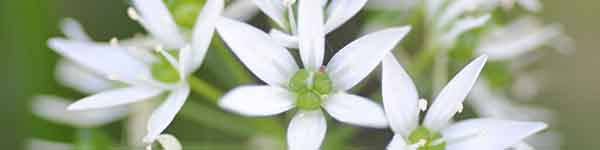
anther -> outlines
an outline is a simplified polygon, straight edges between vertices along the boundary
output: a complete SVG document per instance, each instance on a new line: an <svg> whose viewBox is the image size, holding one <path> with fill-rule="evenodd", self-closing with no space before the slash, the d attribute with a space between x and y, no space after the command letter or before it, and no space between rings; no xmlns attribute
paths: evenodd
<svg viewBox="0 0 600 150"><path fill-rule="evenodd" d="M424 111L423 112L427 110L428 106L428 103L426 99L422 98L420 99L419 99L418 103L418 107L420 111Z"/></svg>
<svg viewBox="0 0 600 150"><path fill-rule="evenodd" d="M117 37L112 37L114 38L111 38L109 42L110 46L116 47L119 46L119 41Z"/></svg>
<svg viewBox="0 0 600 150"><path fill-rule="evenodd" d="M457 113L462 113L464 108L464 105L462 104L460 104L457 109Z"/></svg>
<svg viewBox="0 0 600 150"><path fill-rule="evenodd" d="M127 15L128 13L129 18L135 21L139 21L141 17L139 15L136 10L133 7L129 7L127 10Z"/></svg>

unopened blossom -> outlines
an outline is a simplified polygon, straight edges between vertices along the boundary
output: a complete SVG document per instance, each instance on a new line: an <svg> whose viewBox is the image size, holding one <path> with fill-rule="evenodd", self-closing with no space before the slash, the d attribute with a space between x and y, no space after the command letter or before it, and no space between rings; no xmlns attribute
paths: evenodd
<svg viewBox="0 0 600 150"><path fill-rule="evenodd" d="M411 150L424 149L447 150L503 150L515 145L527 137L545 128L546 124L539 122L526 122L502 120L485 118L471 119L452 123L452 116L462 111L462 103L476 81L488 57L482 56L476 59L466 66L442 89L433 102L426 115L422 123L418 120L420 111L427 107L426 103L421 102L415 86L408 74L396 60L393 55L389 54L383 61L382 84L383 100L386 113L391 128L395 133L394 137L386 149L391 150Z"/></svg>
<svg viewBox="0 0 600 150"><path fill-rule="evenodd" d="M55 38L49 40L49 46L62 55L74 62L94 72L111 80L119 82L124 85L122 88L110 89L82 99L67 108L73 111L96 109L123 105L149 99L167 92L166 100L152 113L147 126L148 133L144 139L145 143L151 143L156 140L172 121L177 113L182 107L190 92L187 77L200 66L212 37L214 29L215 20L219 18L223 8L223 0L208 0L196 20L196 26L192 31L190 40L185 40L166 7L161 0L133 0L134 4L139 11L129 9L129 15L134 19L140 22L153 36L159 42L154 48L160 55L154 55L154 61L149 63L133 55L127 46L122 46L117 42L106 44L78 40ZM180 49L175 56L166 51L172 49Z"/></svg>
<svg viewBox="0 0 600 150"><path fill-rule="evenodd" d="M318 0L299 0L298 5L298 39L300 56L303 66L298 66L295 60L286 48L274 42L272 37L260 30L247 24L225 18L218 22L217 30L236 56L259 78L268 85L247 85L236 88L225 94L219 102L219 106L227 110L247 116L273 116L296 108L297 110L288 127L287 134L288 148L294 150L315 150L319 148L325 136L327 125L322 109L329 113L333 118L342 122L361 126L383 128L388 125L380 105L366 98L345 92L367 76L407 33L411 29L407 27L393 28L363 36L343 48L324 66L323 62L325 51L325 35L322 2Z"/></svg>

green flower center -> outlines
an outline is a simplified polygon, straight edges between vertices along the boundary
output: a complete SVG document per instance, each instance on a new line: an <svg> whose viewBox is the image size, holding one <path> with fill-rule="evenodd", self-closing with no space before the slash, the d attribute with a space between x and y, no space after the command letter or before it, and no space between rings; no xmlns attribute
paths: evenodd
<svg viewBox="0 0 600 150"><path fill-rule="evenodd" d="M174 19L178 25L191 29L195 25L196 19L200 11L204 5L205 4L205 0L164 0L164 1L169 9L174 18Z"/></svg>
<svg viewBox="0 0 600 150"><path fill-rule="evenodd" d="M154 79L165 83L175 83L179 81L180 79L179 73L175 67L171 65L163 55L162 55L157 54L159 55L157 55L159 59L158 61L151 64L151 73ZM177 52L175 51L170 51L173 52Z"/></svg>
<svg viewBox="0 0 600 150"><path fill-rule="evenodd" d="M442 135L438 132L432 131L426 127L420 126L411 132L408 138L408 143L412 145L419 145L418 150L445 150L446 144L446 142L442 140Z"/></svg>
<svg viewBox="0 0 600 150"><path fill-rule="evenodd" d="M296 106L301 109L308 110L314 110L320 108L322 101L332 90L332 83L329 77L323 68L316 72L312 72L305 69L301 69L291 78L289 83L288 88L295 93L296 99Z"/></svg>

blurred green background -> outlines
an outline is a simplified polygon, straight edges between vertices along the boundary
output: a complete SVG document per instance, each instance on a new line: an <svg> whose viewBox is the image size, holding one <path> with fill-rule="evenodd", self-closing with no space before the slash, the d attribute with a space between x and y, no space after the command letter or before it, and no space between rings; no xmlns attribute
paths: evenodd
<svg viewBox="0 0 600 150"><path fill-rule="evenodd" d="M60 87L54 80L53 69L58 56L46 47L46 40L53 36L60 36L57 26L60 18L72 17L80 21L91 35L97 40L106 41L112 37L126 37L142 30L135 22L129 20L125 12L128 6L124 0L1 0L0 5L0 43L3 49L0 58L1 71L0 76L1 81L0 86L1 94L0 107L0 141L1 149L22 149L26 137L33 135L39 125L30 119L28 99L35 94L49 94L65 92L64 87ZM600 51L596 50L597 42L600 38L600 19L597 15L600 8L600 1L588 0L571 1L561 0L544 0L544 11L540 15L548 23L561 23L564 27L566 33L575 39L577 51L567 56L551 52L543 56L543 79L541 104L557 111L559 116L559 128L564 136L566 144L564 149L573 150L594 149L600 146L597 137L600 133L600 108L600 100L596 96L600 91L600 69L600 58ZM204 134L194 130L194 125L184 125L181 129L192 129L190 134Z"/></svg>

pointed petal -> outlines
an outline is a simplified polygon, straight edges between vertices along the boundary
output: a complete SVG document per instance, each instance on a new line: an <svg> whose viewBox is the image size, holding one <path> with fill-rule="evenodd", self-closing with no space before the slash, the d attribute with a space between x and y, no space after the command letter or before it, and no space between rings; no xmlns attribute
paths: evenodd
<svg viewBox="0 0 600 150"><path fill-rule="evenodd" d="M162 0L131 0L140 13L141 17L139 21L146 30L151 33L154 37L158 39L166 46L170 48L178 48L183 47L185 43L175 22L168 9L164 4Z"/></svg>
<svg viewBox="0 0 600 150"><path fill-rule="evenodd" d="M155 140L168 126L172 122L176 115L182 107L190 93L190 88L185 84L173 90L163 103L153 112L149 119L147 126L147 130L148 132L144 139L145 142L148 143Z"/></svg>
<svg viewBox="0 0 600 150"><path fill-rule="evenodd" d="M314 111L299 111L292 119L289 125L287 133L288 149L291 150L318 150L322 143L324 139L327 127L326 121L324 116L320 110Z"/></svg>
<svg viewBox="0 0 600 150"><path fill-rule="evenodd" d="M525 139L525 138L538 132L546 128L547 124L540 122L528 122L512 121L489 119L472 119L470 120L462 121L455 124L446 129L442 130L442 136L448 141L447 150L478 150L485 149L502 150L514 145Z"/></svg>
<svg viewBox="0 0 600 150"><path fill-rule="evenodd" d="M286 28L285 21L285 16L284 14L286 9L282 3L281 0L253 0L254 2L262 11L264 13L272 19L282 28Z"/></svg>
<svg viewBox="0 0 600 150"><path fill-rule="evenodd" d="M349 20L355 15L364 7L367 2L367 0L351 0L353 1L345 0L332 0L329 5L327 9L328 18L327 19L325 26L325 33L328 33L336 29Z"/></svg>
<svg viewBox="0 0 600 150"><path fill-rule="evenodd" d="M47 42L49 46L58 53L81 65L82 65L99 74L106 77L132 84L138 83L140 78L150 78L150 70L146 65L128 54L127 50L121 47L117 47L86 42L82 42L59 39L51 39Z"/></svg>
<svg viewBox="0 0 600 150"><path fill-rule="evenodd" d="M271 37L275 40L275 42L280 44L281 46L289 48L298 48L298 38L294 36L288 34L276 29L271 29L270 33L269 33Z"/></svg>
<svg viewBox="0 0 600 150"><path fill-rule="evenodd" d="M181 150L184 148L182 148L183 146L182 145L176 137L170 134L162 134L157 137L157 140L164 149L165 150Z"/></svg>
<svg viewBox="0 0 600 150"><path fill-rule="evenodd" d="M284 48L272 42L274 41L270 36L258 29L249 25L233 20L223 18L218 24L217 29L223 39L239 59L257 76L263 81L271 85L276 86L287 87L287 83L292 76L298 69L298 67L292 55Z"/></svg>
<svg viewBox="0 0 600 150"><path fill-rule="evenodd" d="M66 18L62 20L61 19L60 28L61 30L66 37L73 40L88 41L92 41L92 40L85 31L81 24L77 21L74 19L70 18Z"/></svg>
<svg viewBox="0 0 600 150"><path fill-rule="evenodd" d="M392 139L388 145L386 149L389 150L411 150L407 148L409 147L409 146L405 140L405 138L401 135L395 134Z"/></svg>
<svg viewBox="0 0 600 150"><path fill-rule="evenodd" d="M113 122L126 116L127 114L127 107L120 107L107 109L95 110L76 112L67 111L67 107L71 101L62 98L51 96L37 96L32 103L32 108L33 114L38 116L55 122L67 124L76 127L94 127L102 125Z"/></svg>
<svg viewBox="0 0 600 150"><path fill-rule="evenodd" d="M371 100L355 95L344 93L339 93L331 95L325 101L324 99L323 107L332 117L339 121L351 124L368 127L379 128L384 128L388 126L387 120L386 120L384 112L381 106Z"/></svg>
<svg viewBox="0 0 600 150"><path fill-rule="evenodd" d="M83 68L65 59L58 60L56 67L56 75L57 81L61 84L87 94L97 93L114 87L114 84L110 81Z"/></svg>
<svg viewBox="0 0 600 150"><path fill-rule="evenodd" d="M252 17L256 16L259 10L259 8L255 5L253 1L247 0L235 0L228 5L227 8L225 8L223 16L237 20L247 21L251 19Z"/></svg>
<svg viewBox="0 0 600 150"><path fill-rule="evenodd" d="M386 114L392 130L396 133L406 137L417 127L419 123L418 94L414 83L410 77L390 52L383 61L382 78L382 90L383 102Z"/></svg>
<svg viewBox="0 0 600 150"><path fill-rule="evenodd" d="M434 101L425 118L424 123L425 126L433 130L438 130L442 128L449 122L452 117L457 111L460 106L477 80L481 71L487 60L487 56L483 55L474 60L469 64L462 69L441 91L437 96Z"/></svg>
<svg viewBox="0 0 600 150"><path fill-rule="evenodd" d="M471 9L473 9L477 8L480 4L482 0L456 0L449 4L449 5L443 12L439 14L439 19L438 17L436 27L440 28L444 28L448 25L453 21L466 12Z"/></svg>
<svg viewBox="0 0 600 150"><path fill-rule="evenodd" d="M103 92L90 96L84 98L70 105L67 109L73 111L94 109L111 107L126 104L132 103L144 100L158 95L163 91L160 89L150 87L140 86L133 86L135 87L130 87L111 90Z"/></svg>
<svg viewBox="0 0 600 150"><path fill-rule="evenodd" d="M482 26L489 20L491 16L488 14L483 16L475 17L468 17L464 19L458 20L454 25L442 38L443 42L452 44L456 41L459 36L466 32L471 30Z"/></svg>
<svg viewBox="0 0 600 150"><path fill-rule="evenodd" d="M396 28L388 29L366 35L354 41L343 48L332 58L327 66L327 70L333 82L335 89L342 90L346 90L351 88L358 83L365 77L379 64L386 54L392 50L396 45L409 31L411 27L400 27Z"/></svg>
<svg viewBox="0 0 600 150"><path fill-rule="evenodd" d="M227 92L219 102L219 106L227 110L248 116L266 116L275 115L289 110L294 107L293 95L285 89L277 87L267 86L242 86Z"/></svg>
<svg viewBox="0 0 600 150"><path fill-rule="evenodd" d="M189 70L195 70L200 67L205 56L208 48L212 40L215 28L216 23L220 18L224 8L224 4L223 0L207 0L202 10L199 14L196 21L192 37L192 66L190 66Z"/></svg>
<svg viewBox="0 0 600 150"><path fill-rule="evenodd" d="M299 49L301 58L305 68L311 70L315 70L321 67L323 63L324 56L325 50L325 40L323 10L321 6L322 4L322 0L300 0L298 6L298 29Z"/></svg>

